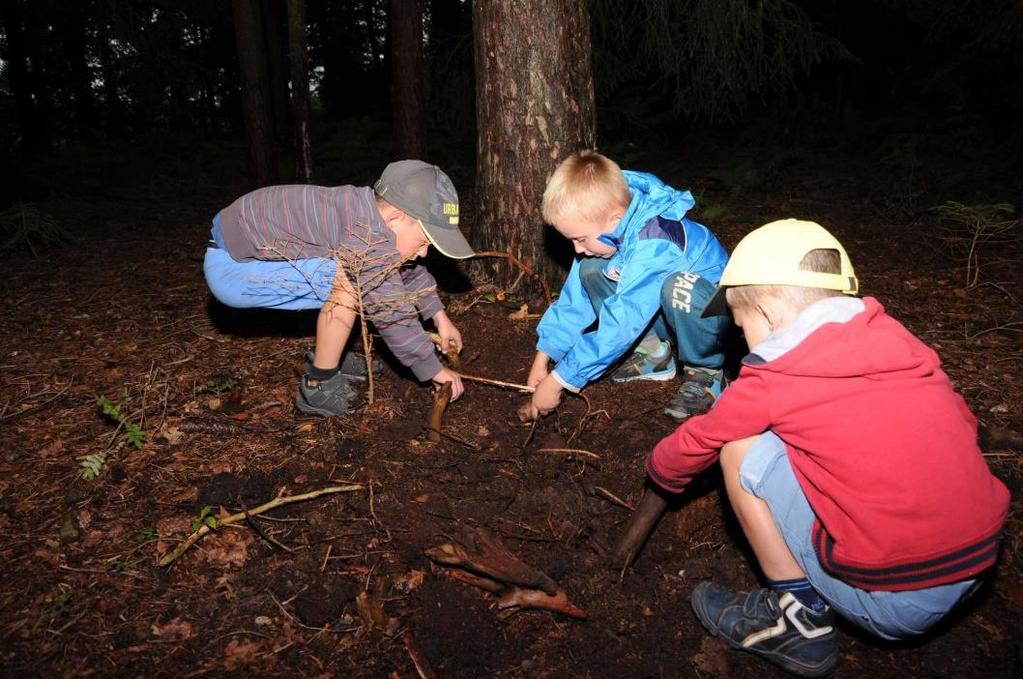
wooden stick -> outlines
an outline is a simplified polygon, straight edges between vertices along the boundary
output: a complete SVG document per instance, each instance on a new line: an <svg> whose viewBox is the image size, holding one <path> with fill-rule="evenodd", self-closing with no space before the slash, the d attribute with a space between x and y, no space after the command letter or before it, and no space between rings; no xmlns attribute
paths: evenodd
<svg viewBox="0 0 1023 679"><path fill-rule="evenodd" d="M526 393L531 393L535 392L535 388L530 386L513 383L477 376L471 375L464 373L458 373L461 378L465 380L488 384L495 386L513 389Z"/></svg>
<svg viewBox="0 0 1023 679"><path fill-rule="evenodd" d="M419 676L422 679L438 679L438 676L432 668L427 658L418 645L415 640L411 630L407 630L403 636L403 642Z"/></svg>
<svg viewBox="0 0 1023 679"><path fill-rule="evenodd" d="M594 486L594 489L606 498L615 504L620 506L630 511L634 511L634 507L629 504L601 486Z"/></svg>
<svg viewBox="0 0 1023 679"><path fill-rule="evenodd" d="M319 497L323 495L344 492L351 492L364 489L364 486L357 484L342 486L333 486L303 494L287 497L278 497L251 510L240 512L218 520L218 526L227 525L244 520L249 517L261 514L280 506ZM203 524L197 531L180 543L176 549L167 556L160 560L159 565L164 567L172 563L180 557L186 550L200 539L212 531L207 525Z"/></svg>
<svg viewBox="0 0 1023 679"><path fill-rule="evenodd" d="M570 448L543 448L536 451L534 451L540 453L545 452L572 455L580 455L589 457L593 459L600 459L599 455L586 450Z"/></svg>
<svg viewBox="0 0 1023 679"><path fill-rule="evenodd" d="M638 507L629 521L624 532L611 553L610 562L613 568L624 571L634 560L638 552L652 533L656 524L667 509L668 500L654 488L650 487L646 491Z"/></svg>
<svg viewBox="0 0 1023 679"><path fill-rule="evenodd" d="M442 435L441 430L444 412L450 401L452 393L451 382L445 382L435 391L434 400L434 404L430 416L428 428L429 428L428 440L434 443L440 443Z"/></svg>

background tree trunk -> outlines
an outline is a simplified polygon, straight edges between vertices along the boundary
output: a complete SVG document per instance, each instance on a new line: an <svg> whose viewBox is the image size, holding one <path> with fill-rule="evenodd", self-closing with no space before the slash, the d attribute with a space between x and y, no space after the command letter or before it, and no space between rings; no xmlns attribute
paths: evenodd
<svg viewBox="0 0 1023 679"><path fill-rule="evenodd" d="M260 4L249 0L233 0L233 5L242 95L243 113L250 154L252 176L257 187L278 183L277 157L271 109L269 81L266 58Z"/></svg>
<svg viewBox="0 0 1023 679"><path fill-rule="evenodd" d="M474 7L478 141L477 146L477 214L472 235L476 249L509 251L526 262L553 284L562 277L555 257L572 251L565 241L544 227L540 211L542 194L549 175L565 156L579 149L595 146L595 121L589 19L585 0L477 0ZM498 275L505 284L513 281L519 272L501 264Z"/></svg>
<svg viewBox="0 0 1023 679"><path fill-rule="evenodd" d="M291 82L291 96L295 143L296 167L296 176L299 182L310 184L313 175L309 126L310 118L310 101L308 71L308 54L306 38L305 0L288 0L288 17Z"/></svg>
<svg viewBox="0 0 1023 679"><path fill-rule="evenodd" d="M11 89L14 96L18 129L22 146L28 149L33 149L41 145L42 137L34 99L33 82L30 76L24 38L24 30L19 11L21 3L16 0L3 0L0 4L0 19L6 35L6 52L3 56L7 63Z"/></svg>
<svg viewBox="0 0 1023 679"><path fill-rule="evenodd" d="M422 54L423 18L421 0L390 0L390 13L392 92L392 123L395 158L422 158L425 153L425 134L422 104Z"/></svg>
<svg viewBox="0 0 1023 679"><path fill-rule="evenodd" d="M289 106L287 48L282 38L286 30L286 18L284 0L262 0L262 21L267 67L268 82L275 135L278 142L287 143L289 136Z"/></svg>

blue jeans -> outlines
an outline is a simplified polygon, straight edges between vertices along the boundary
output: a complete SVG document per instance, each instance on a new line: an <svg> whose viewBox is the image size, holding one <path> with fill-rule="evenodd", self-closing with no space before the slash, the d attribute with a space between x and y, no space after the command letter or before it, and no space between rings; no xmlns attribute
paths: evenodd
<svg viewBox="0 0 1023 679"><path fill-rule="evenodd" d="M254 260L239 262L231 258L224 246L218 215L214 218L211 240L204 259L204 273L211 292L223 304L236 308L270 308L288 310L320 309L329 295L335 278L336 262L333 258L316 258L293 260Z"/></svg>
<svg viewBox="0 0 1023 679"><path fill-rule="evenodd" d="M730 322L728 317L701 318L700 314L716 289L715 285L697 274L689 272L679 272L666 278L660 290L661 309L654 319L646 334L653 333L663 341L672 341L677 349L679 358L685 366L715 369L721 368L724 362L724 356L721 339ZM598 317L603 303L617 289L617 282L603 274L607 260L595 257L582 259L579 270L580 281Z"/></svg>
<svg viewBox="0 0 1023 679"><path fill-rule="evenodd" d="M839 613L851 622L882 638L893 640L920 635L935 624L960 602L968 598L978 587L978 581L974 579L923 589L907 591L869 591L856 588L828 574L820 564L811 540L811 530L816 517L794 475L784 442L770 430L758 438L748 451L739 471L741 485L746 491L767 502L777 526L790 550L814 588Z"/></svg>

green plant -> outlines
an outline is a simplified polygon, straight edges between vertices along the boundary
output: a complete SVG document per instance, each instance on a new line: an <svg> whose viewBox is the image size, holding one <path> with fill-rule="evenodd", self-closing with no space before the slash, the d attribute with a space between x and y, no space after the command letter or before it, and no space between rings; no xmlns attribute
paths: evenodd
<svg viewBox="0 0 1023 679"><path fill-rule="evenodd" d="M196 532L204 525L205 525L214 531L218 526L217 518L213 515L213 507L208 505L203 507L197 519L193 519L191 523L191 529L192 533Z"/></svg>
<svg viewBox="0 0 1023 679"><path fill-rule="evenodd" d="M159 534L155 527L148 526L137 530L134 537L138 542L146 542L159 539Z"/></svg>
<svg viewBox="0 0 1023 679"><path fill-rule="evenodd" d="M1023 242L1023 219L1011 219L1015 209L1012 204L1006 203L967 205L956 201L947 201L941 205L931 208L931 212L937 215L941 221L942 228L939 237L954 255L965 256L966 262L965 284L967 288L975 287L978 283L980 270L979 258L981 249L986 246L997 245L1006 246L1010 244Z"/></svg>
<svg viewBox="0 0 1023 679"><path fill-rule="evenodd" d="M143 448L145 433L139 425L131 421L118 404L101 395L95 399L103 417L113 422L117 425L110 445L104 450L81 457L79 475L83 480L91 481L98 477L110 456L118 454L125 446L131 446L139 450ZM124 396L126 404L130 399L126 392Z"/></svg>
<svg viewBox="0 0 1023 679"><path fill-rule="evenodd" d="M227 376L217 376L208 379L198 387L197 392L207 394L221 394L232 390L239 384L235 378Z"/></svg>
<svg viewBox="0 0 1023 679"><path fill-rule="evenodd" d="M69 588L65 589L63 585L59 592L53 597L52 602L55 609L62 614L66 614L70 612L71 608L71 601L73 594L73 590Z"/></svg>

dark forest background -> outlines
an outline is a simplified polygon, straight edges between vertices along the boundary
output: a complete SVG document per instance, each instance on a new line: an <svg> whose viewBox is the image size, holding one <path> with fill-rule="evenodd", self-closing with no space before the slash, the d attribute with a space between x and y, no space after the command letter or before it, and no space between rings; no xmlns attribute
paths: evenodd
<svg viewBox="0 0 1023 679"><path fill-rule="evenodd" d="M889 0L839 1L593 0L589 3L598 144L626 165L698 140L714 139L741 147L783 141L791 151L851 148L874 157L880 166L925 164L928 154L981 155L1019 171L1023 154L1023 4L1015 1ZM201 0L3 0L0 45L0 208L66 194L101 193L144 184L250 186L254 183L245 137L236 21L239 11L257 10L262 23L276 168L275 182L298 181L293 109L289 104L288 1L216 2ZM314 183L331 184L371 180L397 151L393 123L395 96L391 21L395 6L421 13L420 108L424 157L445 167L461 188L474 182L476 133L472 7L462 0L352 1L306 0L303 4L311 102L310 143Z"/></svg>

